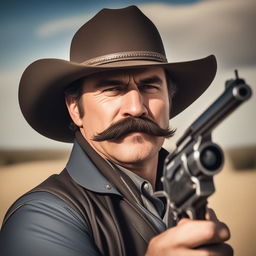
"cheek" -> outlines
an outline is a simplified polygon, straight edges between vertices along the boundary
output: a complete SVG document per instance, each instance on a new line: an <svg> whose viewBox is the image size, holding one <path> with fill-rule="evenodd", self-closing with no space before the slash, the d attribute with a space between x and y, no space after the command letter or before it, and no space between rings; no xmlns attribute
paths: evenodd
<svg viewBox="0 0 256 256"><path fill-rule="evenodd" d="M83 128L85 133L87 137L90 137L97 132L97 127L101 126L100 125L100 124L97 117L98 117L98 110L97 106L93 103L90 97L88 97L84 96L82 100L84 114L82 120L83 124Z"/></svg>
<svg viewBox="0 0 256 256"><path fill-rule="evenodd" d="M108 102L98 97L91 97L90 95L86 95L83 100L84 112L85 113L83 119L84 127L87 133L93 135L100 132L109 127L110 124L112 123L115 116L116 106L118 105L117 102Z"/></svg>
<svg viewBox="0 0 256 256"><path fill-rule="evenodd" d="M150 102L149 106L150 110L151 114L152 113L156 120L165 125L168 121L169 123L169 115L170 107L169 100L168 98L166 99L156 99Z"/></svg>
<svg viewBox="0 0 256 256"><path fill-rule="evenodd" d="M171 109L171 104L168 92L167 91L163 101L163 107L162 105L163 111L165 114L165 119L166 117L168 124L169 122L170 111Z"/></svg>

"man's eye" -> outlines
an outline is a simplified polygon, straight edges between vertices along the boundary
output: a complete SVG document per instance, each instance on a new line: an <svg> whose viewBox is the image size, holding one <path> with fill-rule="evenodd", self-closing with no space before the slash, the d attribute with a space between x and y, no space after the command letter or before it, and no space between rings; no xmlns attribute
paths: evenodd
<svg viewBox="0 0 256 256"><path fill-rule="evenodd" d="M122 92L122 88L118 87L108 87L104 89L103 88L103 93L105 93L107 95L114 96L120 94Z"/></svg>
<svg viewBox="0 0 256 256"><path fill-rule="evenodd" d="M158 91L159 89L159 87L155 85L147 84L141 86L142 90L153 91Z"/></svg>
<svg viewBox="0 0 256 256"><path fill-rule="evenodd" d="M110 87L105 89L102 91L107 92L116 92L114 91L118 92L116 91L121 91L121 88L117 87Z"/></svg>

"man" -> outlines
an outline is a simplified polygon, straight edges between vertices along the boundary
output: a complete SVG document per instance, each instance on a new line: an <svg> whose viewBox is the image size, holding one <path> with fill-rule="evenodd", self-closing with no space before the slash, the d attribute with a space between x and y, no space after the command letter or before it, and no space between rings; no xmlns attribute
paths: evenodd
<svg viewBox="0 0 256 256"><path fill-rule="evenodd" d="M79 29L72 41L69 61L54 59L44 59L31 64L24 73L20 82L19 97L21 109L28 123L37 131L47 137L60 141L73 142L74 146L66 167L60 175L54 175L16 201L6 214L1 233L1 255L174 255L232 255L232 248L224 242L230 237L229 231L225 224L219 222L213 211L209 210L205 220L195 220L183 219L174 227L172 221L172 213L164 201L153 196L153 192L162 189L160 178L166 151L161 148L165 138L171 137L175 132L169 128L169 119L182 111L201 95L213 80L216 70L216 62L213 56L199 60L182 63L168 63L159 33L151 21L135 5L127 8L114 10L104 9Z"/></svg>

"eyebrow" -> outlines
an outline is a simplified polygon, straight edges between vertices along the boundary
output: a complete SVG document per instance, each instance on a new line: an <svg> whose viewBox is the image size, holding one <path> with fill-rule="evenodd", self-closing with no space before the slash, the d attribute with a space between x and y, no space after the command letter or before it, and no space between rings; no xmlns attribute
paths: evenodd
<svg viewBox="0 0 256 256"><path fill-rule="evenodd" d="M114 79L101 79L103 80L99 80L96 84L96 88L99 88L97 89L107 86L125 86L128 84L125 82L120 80ZM147 77L138 81L139 84L157 84L162 85L163 83L162 79L155 75L156 76Z"/></svg>
<svg viewBox="0 0 256 256"><path fill-rule="evenodd" d="M144 79L142 79L138 82L141 84L157 84L162 85L163 83L162 79L161 79L157 76L151 76L153 77L148 77Z"/></svg>
<svg viewBox="0 0 256 256"><path fill-rule="evenodd" d="M128 84L120 80L110 79L102 79L104 80L99 80L96 85L97 88L105 87L106 86L110 86L121 85L123 86Z"/></svg>

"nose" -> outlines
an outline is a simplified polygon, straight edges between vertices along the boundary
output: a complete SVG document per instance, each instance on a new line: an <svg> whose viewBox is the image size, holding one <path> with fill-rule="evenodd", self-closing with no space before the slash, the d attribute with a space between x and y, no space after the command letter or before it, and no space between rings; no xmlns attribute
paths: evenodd
<svg viewBox="0 0 256 256"><path fill-rule="evenodd" d="M147 109L145 105L144 99L139 90L137 89L139 88L132 88L123 95L122 104L121 114L125 117L132 116L137 117L145 115L147 115Z"/></svg>

